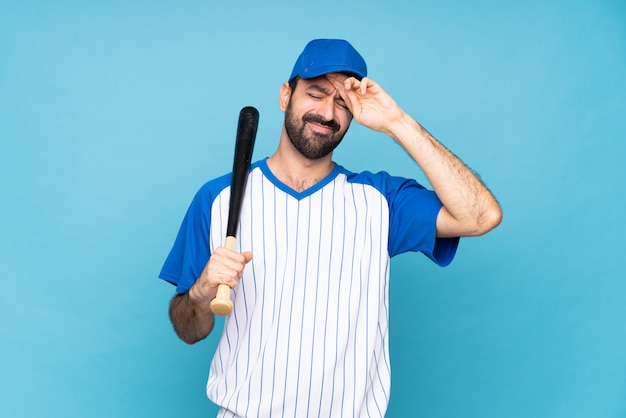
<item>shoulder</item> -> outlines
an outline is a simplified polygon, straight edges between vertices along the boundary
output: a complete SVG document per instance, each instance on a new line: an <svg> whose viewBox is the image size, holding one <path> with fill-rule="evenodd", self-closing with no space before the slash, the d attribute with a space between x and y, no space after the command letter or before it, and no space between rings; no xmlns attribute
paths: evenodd
<svg viewBox="0 0 626 418"><path fill-rule="evenodd" d="M208 181L202 185L198 191L198 194L203 195L218 194L230 185L232 173L228 173L215 178Z"/></svg>
<svg viewBox="0 0 626 418"><path fill-rule="evenodd" d="M194 202L197 203L211 201L215 199L220 193L230 186L231 173L229 173L218 177L208 181L201 186L196 193L194 197Z"/></svg>
<svg viewBox="0 0 626 418"><path fill-rule="evenodd" d="M423 186L413 179L392 175L385 171L373 172L370 171L354 172L348 170L343 167L339 166L339 170L346 176L346 181L350 183L357 184L367 185L371 186L377 190L382 194L388 197L392 196L399 191L407 189L411 189L426 190Z"/></svg>
<svg viewBox="0 0 626 418"><path fill-rule="evenodd" d="M211 202L225 190L231 186L232 172L218 176L208 181L201 186L196 193L193 201ZM250 172L254 171L254 169L262 165L262 161L258 161L251 163Z"/></svg>

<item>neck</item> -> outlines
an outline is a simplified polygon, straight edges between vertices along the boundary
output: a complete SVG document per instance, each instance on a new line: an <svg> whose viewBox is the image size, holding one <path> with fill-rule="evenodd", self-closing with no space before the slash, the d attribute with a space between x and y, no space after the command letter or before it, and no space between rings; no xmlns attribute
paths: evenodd
<svg viewBox="0 0 626 418"><path fill-rule="evenodd" d="M299 192L307 189L313 186L326 177L334 169L334 163L330 154L320 159L312 160L305 157L296 150L288 139L283 134L279 143L279 147L273 155L267 159L268 166L274 175L282 182L291 188Z"/></svg>

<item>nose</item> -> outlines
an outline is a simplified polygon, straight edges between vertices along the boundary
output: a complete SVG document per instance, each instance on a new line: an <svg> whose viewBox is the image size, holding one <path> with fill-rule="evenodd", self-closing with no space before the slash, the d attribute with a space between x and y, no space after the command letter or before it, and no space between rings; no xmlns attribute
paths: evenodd
<svg viewBox="0 0 626 418"><path fill-rule="evenodd" d="M327 97L320 105L317 113L327 121L334 120L335 110L335 102L333 97Z"/></svg>

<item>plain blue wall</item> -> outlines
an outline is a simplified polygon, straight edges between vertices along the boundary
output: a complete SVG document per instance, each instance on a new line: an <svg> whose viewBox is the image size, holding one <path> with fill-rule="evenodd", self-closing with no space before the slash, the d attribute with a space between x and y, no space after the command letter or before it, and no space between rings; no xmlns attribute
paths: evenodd
<svg viewBox="0 0 626 418"><path fill-rule="evenodd" d="M282 117L277 104L279 87L305 43L315 37L345 37L367 58L371 75L411 114L482 176L504 206L504 223L488 236L463 240L455 263L442 270L417 254L399 256L393 263L391 298L393 386L389 417L626 417L625 191L626 115L626 3L622 1L353 1L284 2L140 1L5 1L0 2L0 281L0 411L10 417L211 416L216 408L204 397L204 385L217 334L190 348L175 338L166 313L174 288L156 278L192 195L204 181L230 170L238 110L245 105L255 105L262 113L254 159L270 155L276 147ZM335 159L350 169L384 170L424 180L414 163L388 138L353 125Z"/></svg>

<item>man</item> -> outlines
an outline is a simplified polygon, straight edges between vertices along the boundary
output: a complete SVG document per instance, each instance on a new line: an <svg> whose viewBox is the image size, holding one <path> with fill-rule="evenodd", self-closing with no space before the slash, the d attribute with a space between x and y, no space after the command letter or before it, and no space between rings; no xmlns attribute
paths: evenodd
<svg viewBox="0 0 626 418"><path fill-rule="evenodd" d="M279 100L285 119L277 150L270 158L252 163L242 209L237 252L222 247L228 208L230 174L208 182L198 191L187 213L160 277L178 286L170 307L170 316L178 337L191 344L208 336L215 320L209 306L219 283L231 286L234 310L225 320L223 333L214 356L207 385L207 396L221 408L220 417L341 417L384 416L388 404L390 385L388 338L388 285L390 257L408 251L420 251L443 267L452 261L460 237L482 235L501 223L501 209L491 193L467 167L400 108L379 85L367 77L366 63L357 51L345 40L322 39L309 42L296 62L288 82L281 86ZM427 190L412 180L393 177L385 173L353 173L332 161L332 151L339 144L352 121L388 135L401 145L423 170L435 191Z"/></svg>

